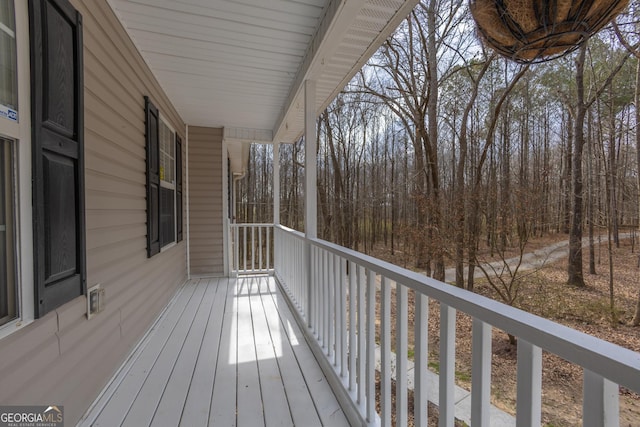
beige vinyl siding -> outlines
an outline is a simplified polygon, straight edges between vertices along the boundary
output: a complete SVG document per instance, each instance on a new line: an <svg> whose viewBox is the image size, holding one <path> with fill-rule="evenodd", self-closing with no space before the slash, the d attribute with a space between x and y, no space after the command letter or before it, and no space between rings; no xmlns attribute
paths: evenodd
<svg viewBox="0 0 640 427"><path fill-rule="evenodd" d="M106 293L105 310L90 320L86 319L86 297L79 297L0 341L0 404L59 404L65 407L65 425L75 425L186 277L186 240L151 258L146 258L146 221L144 95L149 95L164 117L184 140L185 132L184 124L137 51L105 0L70 0L83 16L84 59L85 155L87 276L87 287L101 283Z"/></svg>
<svg viewBox="0 0 640 427"><path fill-rule="evenodd" d="M222 142L223 130L219 128L190 127L189 127L189 176L190 254L191 274L195 276L204 275L222 275L224 271L223 258L223 201Z"/></svg>

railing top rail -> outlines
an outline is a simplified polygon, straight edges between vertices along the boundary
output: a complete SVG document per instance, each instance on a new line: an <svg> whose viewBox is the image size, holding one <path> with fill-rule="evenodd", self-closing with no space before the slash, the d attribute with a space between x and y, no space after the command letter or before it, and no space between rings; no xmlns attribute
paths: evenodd
<svg viewBox="0 0 640 427"><path fill-rule="evenodd" d="M288 233L299 239L304 240L305 240L305 235L304 233L287 227L279 224L278 225L274 225L274 228L279 229Z"/></svg>
<svg viewBox="0 0 640 427"><path fill-rule="evenodd" d="M230 227L272 227L275 225L272 223L229 223Z"/></svg>
<svg viewBox="0 0 640 427"><path fill-rule="evenodd" d="M576 330L477 294L455 287L418 273L320 239L306 239L304 234L280 225L275 226L299 239L308 240L316 246L338 255L378 274L437 300L469 315L550 352L632 390L640 393L640 353L619 346Z"/></svg>

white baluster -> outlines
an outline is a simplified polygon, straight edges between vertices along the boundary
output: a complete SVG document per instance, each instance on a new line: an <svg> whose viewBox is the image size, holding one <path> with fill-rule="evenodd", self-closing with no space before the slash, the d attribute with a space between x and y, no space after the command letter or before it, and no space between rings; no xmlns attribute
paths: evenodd
<svg viewBox="0 0 640 427"><path fill-rule="evenodd" d="M407 349L408 335L407 327L408 311L408 293L406 287L396 282L396 381L396 425L399 427L407 426L408 418L407 375L407 359L408 353Z"/></svg>
<svg viewBox="0 0 640 427"><path fill-rule="evenodd" d="M372 423L375 419L375 331L375 306L376 284L376 275L374 271L368 269L367 274L368 283L367 288L367 316L366 329L367 341L366 372L366 395L367 407L366 418L368 422Z"/></svg>
<svg viewBox="0 0 640 427"><path fill-rule="evenodd" d="M330 362L334 355L335 334L334 323L334 315L335 307L334 303L335 299L335 291L334 284L335 286L334 267L334 255L327 251L326 269L326 297L325 301L326 307L327 347L327 355Z"/></svg>
<svg viewBox="0 0 640 427"><path fill-rule="evenodd" d="M349 319L348 323L349 333L349 391L355 391L356 387L356 375L357 371L356 364L356 353L357 349L356 338L356 303L357 299L356 282L356 266L354 262L349 261L349 273L348 271L349 279Z"/></svg>
<svg viewBox="0 0 640 427"><path fill-rule="evenodd" d="M454 397L455 375L455 334L456 310L441 302L440 327L440 350L439 395L440 402L439 409L439 427L454 427L454 408L455 402Z"/></svg>
<svg viewBox="0 0 640 427"><path fill-rule="evenodd" d="M491 378L491 344L492 330L491 325L474 318L472 329L472 377L471 410L471 422L473 426L484 427L490 427L490 416Z"/></svg>
<svg viewBox="0 0 640 427"><path fill-rule="evenodd" d="M415 386L414 393L414 413L415 425L420 426L426 426L428 418L428 394L427 381L428 359L428 297L422 293L416 292L415 309L415 337L414 360L415 364L414 373L414 382Z"/></svg>
<svg viewBox="0 0 640 427"><path fill-rule="evenodd" d="M346 261L339 257L340 267L339 265L340 283L340 344L341 352L340 350L341 359L340 363L341 369L340 373L342 378L344 378L348 375L347 356L348 352L347 345L347 337L348 335L346 318L347 316L347 308L346 304L347 294L347 287L345 282L346 278Z"/></svg>
<svg viewBox="0 0 640 427"><path fill-rule="evenodd" d="M541 393L542 371L542 349L522 339L518 339L517 360L517 391L516 414L516 423L518 427L539 427L541 423Z"/></svg>
<svg viewBox="0 0 640 427"><path fill-rule="evenodd" d="M392 411L391 400L391 285L389 279L383 276L381 284L381 355L381 403L382 417L381 421L383 427L391 427L391 415Z"/></svg>
<svg viewBox="0 0 640 427"><path fill-rule="evenodd" d="M583 427L596 427L600 426L615 427L619 427L619 386L603 377L591 371L584 369L583 392Z"/></svg>
<svg viewBox="0 0 640 427"><path fill-rule="evenodd" d="M341 296L340 285L340 260L338 255L334 253L333 260L333 265L332 269L333 273L333 283L334 297L333 301L334 337L333 344L334 342L334 365L336 368L340 368L341 356L341 342L340 333L341 321L340 317L341 313L340 308L340 300Z"/></svg>
<svg viewBox="0 0 640 427"><path fill-rule="evenodd" d="M357 309L358 319L358 401L359 404L364 404L366 391L365 387L366 377L365 367L366 361L366 344L365 325L366 321L365 317L366 313L365 302L365 271L364 267L358 265L357 272L358 294L358 305Z"/></svg>

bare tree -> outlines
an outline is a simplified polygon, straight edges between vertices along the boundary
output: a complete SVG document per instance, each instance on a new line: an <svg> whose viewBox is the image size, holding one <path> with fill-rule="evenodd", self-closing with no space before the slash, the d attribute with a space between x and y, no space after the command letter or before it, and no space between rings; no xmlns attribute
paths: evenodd
<svg viewBox="0 0 640 427"><path fill-rule="evenodd" d="M568 277L567 284L580 287L585 287L583 271L582 254L583 218L583 174L582 170L583 150L585 142L584 133L584 123L587 110L601 95L621 69L630 56L624 53L600 86L594 89L589 97L585 97L585 75L584 68L588 42L579 47L575 62L576 93L574 128L574 140L572 158L572 188L571 223L569 245Z"/></svg>
<svg viewBox="0 0 640 427"><path fill-rule="evenodd" d="M638 45L632 46L622 34L617 24L614 24L614 28L619 40L628 51L635 56L637 60L636 69L636 75L634 96L635 116L635 129L636 167L640 169L640 129L637 127L640 126L640 52L638 49ZM634 326L640 326L640 289L639 291L635 311L631 324ZM637 183L638 205L638 212L639 218L638 225L640 229L640 170L636 171ZM635 23L636 31L640 31L640 23ZM640 267L640 253L638 256L638 267Z"/></svg>
<svg viewBox="0 0 640 427"><path fill-rule="evenodd" d="M466 211L465 207L467 196L466 198L465 168L467 163L469 115L477 97L480 83L495 56L494 54L485 60L476 76L473 75L473 69L478 68L481 64L473 63L463 69L468 73L472 86L471 95L466 105L462 117L459 138L459 148L460 152L456 170L456 189L455 210L457 219L455 240L456 248L455 256L456 270L455 282L458 287L464 288L464 260Z"/></svg>

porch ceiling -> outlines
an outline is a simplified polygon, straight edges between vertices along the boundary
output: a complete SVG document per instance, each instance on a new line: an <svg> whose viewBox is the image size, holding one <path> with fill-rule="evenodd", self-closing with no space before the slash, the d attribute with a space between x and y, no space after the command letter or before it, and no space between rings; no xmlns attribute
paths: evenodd
<svg viewBox="0 0 640 427"><path fill-rule="evenodd" d="M411 10L417 0L108 0L135 44L186 123L197 126L224 127L226 141L294 142L303 132L303 81L309 78L317 81L317 113L327 105Z"/></svg>

